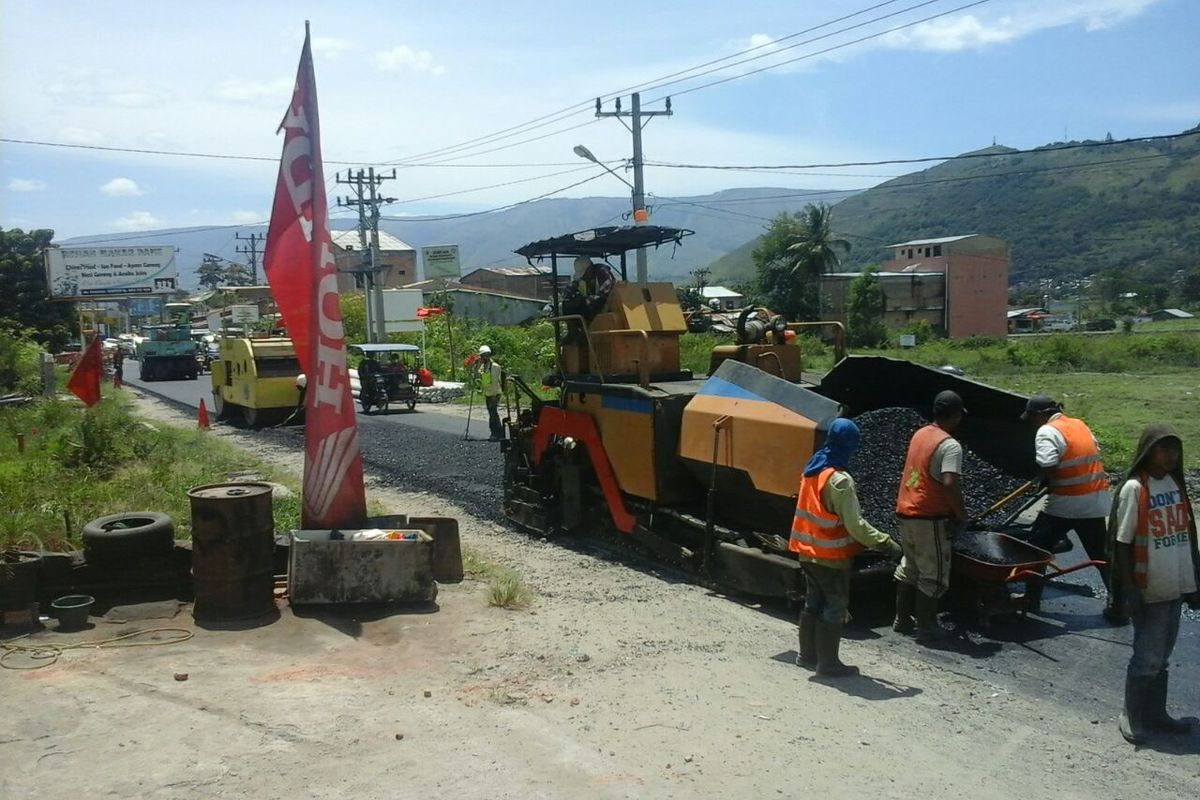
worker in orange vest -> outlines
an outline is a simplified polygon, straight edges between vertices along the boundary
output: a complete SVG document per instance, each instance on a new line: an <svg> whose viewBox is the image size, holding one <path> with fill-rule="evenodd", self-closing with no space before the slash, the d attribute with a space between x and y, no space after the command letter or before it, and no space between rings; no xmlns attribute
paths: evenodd
<svg viewBox="0 0 1200 800"><path fill-rule="evenodd" d="M919 643L930 644L946 637L937 620L938 601L949 588L952 532L967 521L960 483L963 447L952 437L966 413L961 396L947 389L936 396L933 405L933 422L917 430L910 440L900 481L896 509L904 555L894 574L897 585L894 630L903 633L916 632Z"/></svg>
<svg viewBox="0 0 1200 800"><path fill-rule="evenodd" d="M863 519L853 479L846 470L860 440L860 429L849 419L837 419L829 426L823 447L815 452L806 465L799 485L796 508L788 548L797 555L805 573L807 587L804 607L799 617L799 651L796 664L816 669L817 674L826 677L844 677L858 674L858 668L842 663L839 657L840 641L849 599L850 571L854 557L866 547L900 556L900 546L890 537Z"/></svg>
<svg viewBox="0 0 1200 800"><path fill-rule="evenodd" d="M1035 520L1029 540L1036 547L1063 553L1071 548L1068 532L1075 531L1090 559L1106 562L1099 571L1108 591L1104 616L1112 624L1125 625L1129 620L1120 600L1120 584L1112 582L1107 563L1110 559L1106 517L1111 505L1111 498L1098 444L1090 429L1083 421L1065 416L1059 403L1044 394L1029 398L1022 419L1036 425L1035 454L1038 466L1042 468L1048 492L1045 506ZM1030 581L1026 587L1025 598L1027 610L1039 611L1043 585L1042 581Z"/></svg>
<svg viewBox="0 0 1200 800"><path fill-rule="evenodd" d="M1118 725L1125 740L1140 745L1153 733L1184 734L1193 728L1189 721L1172 718L1166 709L1171 655L1179 633L1182 606L1185 602L1193 609L1200 609L1200 550L1197 546L1197 526L1184 475L1182 440L1170 425L1156 424L1145 427L1126 481L1121 486L1109 520L1117 555L1113 581L1124 584L1134 629L1132 653L1126 672L1123 710Z"/></svg>

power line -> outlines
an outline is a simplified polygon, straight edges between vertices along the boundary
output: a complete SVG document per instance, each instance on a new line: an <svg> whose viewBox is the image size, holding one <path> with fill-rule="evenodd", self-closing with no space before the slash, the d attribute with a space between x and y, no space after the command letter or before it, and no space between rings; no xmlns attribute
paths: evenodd
<svg viewBox="0 0 1200 800"><path fill-rule="evenodd" d="M433 157L489 144L526 133L583 113L591 103L590 98L525 122L437 149L418 153L385 164L401 166L416 159ZM612 99L625 93L688 73L774 45L778 43L869 12L894 3L900 0L888 0L866 8L773 40L689 68L600 95L603 100Z"/></svg>
<svg viewBox="0 0 1200 800"><path fill-rule="evenodd" d="M434 217L425 216L421 217L381 217L380 219L396 222L425 222L464 219L494 213L528 204L560 193L595 180L606 174L605 172L600 172L587 178L549 192L524 200L493 208L479 211L460 214L438 216Z"/></svg>
<svg viewBox="0 0 1200 800"><path fill-rule="evenodd" d="M1192 130L1180 133L1128 138L1119 140L1070 143L1022 150L1016 149L992 153L978 152L949 156L925 157L852 162L776 165L739 165L693 164L651 161L645 162L650 166L673 169L687 169L757 171L858 167L958 161L1056 152L1079 149L1100 148L1119 145L1163 141L1171 141L1191 136L1200 135L1200 131Z"/></svg>
<svg viewBox="0 0 1200 800"><path fill-rule="evenodd" d="M566 174L579 172L592 169L590 165L578 166L571 169L493 184L482 186L399 200L393 200L388 203L391 205L397 205L461 195L497 188L537 181Z"/></svg>
<svg viewBox="0 0 1200 800"><path fill-rule="evenodd" d="M677 96L686 94L719 85L829 53L921 24L990 2L990 0L977 0L955 8L873 33L811 53L778 62L742 73L673 92ZM850 26L846 30L863 26L864 24Z"/></svg>

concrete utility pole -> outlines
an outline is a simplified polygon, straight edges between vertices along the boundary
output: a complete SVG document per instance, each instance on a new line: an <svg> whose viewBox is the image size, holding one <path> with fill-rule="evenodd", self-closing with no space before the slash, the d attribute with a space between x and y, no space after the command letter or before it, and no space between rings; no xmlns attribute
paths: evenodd
<svg viewBox="0 0 1200 800"><path fill-rule="evenodd" d="M385 180L394 180L396 176L394 168L390 176L376 175L374 168L370 166L367 170L347 171L345 179L339 175L336 179L338 184L348 185L354 190L355 197L337 198L337 204L341 207L357 207L359 215L358 230L362 256L361 267L349 271L363 276L366 293L366 308L368 339L372 342L384 342L386 336L382 289L379 273L383 270L377 266L377 254L379 247L378 224L380 217L379 204L394 202L396 198L378 196L376 189Z"/></svg>
<svg viewBox="0 0 1200 800"><path fill-rule="evenodd" d="M620 98L615 99L615 110L608 112L602 110L602 101L598 97L596 101L595 117L616 117L625 125L624 118L629 117L631 122L625 126L632 132L633 142L633 151L632 164L634 175L632 198L634 223L638 225L647 224L648 216L645 206L643 164L642 129L654 116L669 116L673 114L669 96L665 100L665 110L643 111L641 107L640 94L635 92L631 96L631 111L626 112L622 111ZM636 257L638 283L644 286L648 279L647 256L645 248L638 248Z"/></svg>
<svg viewBox="0 0 1200 800"><path fill-rule="evenodd" d="M235 233L235 239L249 242L247 246L238 245L235 249L237 253L248 255L249 264L251 271L251 286L258 286L258 277L257 273L258 263L259 248L265 237L264 234L256 234L252 233L247 236Z"/></svg>

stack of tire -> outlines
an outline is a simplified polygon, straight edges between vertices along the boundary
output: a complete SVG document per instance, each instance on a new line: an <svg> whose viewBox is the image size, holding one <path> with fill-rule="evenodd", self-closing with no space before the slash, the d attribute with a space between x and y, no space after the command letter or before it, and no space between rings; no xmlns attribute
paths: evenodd
<svg viewBox="0 0 1200 800"><path fill-rule="evenodd" d="M94 519L85 525L82 532L85 559L89 565L111 565L140 560L147 557L171 556L174 549L174 526L170 517L158 512L140 511L115 514Z"/></svg>

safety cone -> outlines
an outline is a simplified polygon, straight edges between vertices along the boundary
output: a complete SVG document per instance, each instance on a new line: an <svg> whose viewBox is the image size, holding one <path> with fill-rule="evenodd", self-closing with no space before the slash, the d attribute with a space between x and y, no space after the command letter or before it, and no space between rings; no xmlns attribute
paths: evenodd
<svg viewBox="0 0 1200 800"><path fill-rule="evenodd" d="M205 400L201 397L198 413L198 426L200 429L207 430L210 428L208 413L206 407Z"/></svg>

